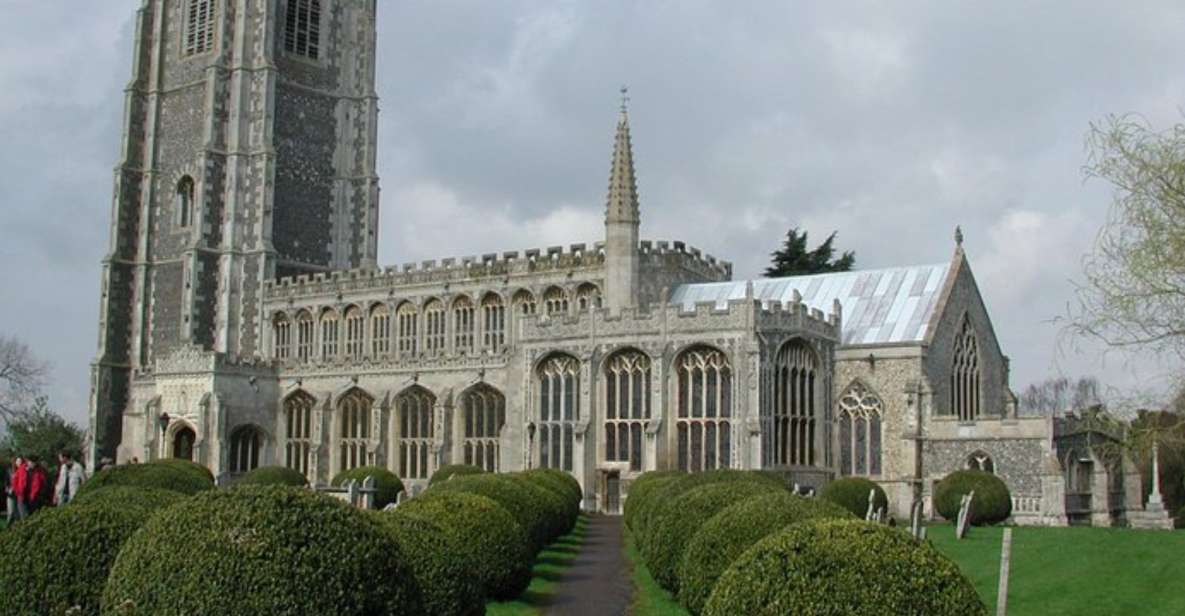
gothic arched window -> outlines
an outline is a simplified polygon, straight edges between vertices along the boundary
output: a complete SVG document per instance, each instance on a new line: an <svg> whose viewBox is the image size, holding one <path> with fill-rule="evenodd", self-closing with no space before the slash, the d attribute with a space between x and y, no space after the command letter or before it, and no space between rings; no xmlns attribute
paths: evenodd
<svg viewBox="0 0 1185 616"><path fill-rule="evenodd" d="M418 312L416 306L410 302L404 302L397 308L398 334L397 348L400 354L407 354L414 355L418 348L417 340L418 332Z"/></svg>
<svg viewBox="0 0 1185 616"><path fill-rule="evenodd" d="M184 33L182 49L182 55L187 56L198 55L212 50L214 46L216 11L217 0L187 0L184 17Z"/></svg>
<svg viewBox="0 0 1185 616"><path fill-rule="evenodd" d="M306 57L314 60L319 58L321 46L320 30L321 26L321 0L289 0L285 17L284 42L285 50L289 53Z"/></svg>
<svg viewBox="0 0 1185 616"><path fill-rule="evenodd" d="M537 428L539 467L552 468L568 471L573 470L574 430L575 423L580 419L579 404L579 360L567 355L557 354L549 357L540 363L536 371L539 388L539 422Z"/></svg>
<svg viewBox="0 0 1185 616"><path fill-rule="evenodd" d="M287 315L283 313L276 313L272 321L273 331L273 358L279 360L286 360L291 356L292 324Z"/></svg>
<svg viewBox="0 0 1185 616"><path fill-rule="evenodd" d="M177 185L174 199L175 219L176 226L180 228L185 228L189 227L193 224L195 191L195 184L193 178L187 175L181 178Z"/></svg>
<svg viewBox="0 0 1185 616"><path fill-rule="evenodd" d="M568 294L562 288L553 286L545 291L544 296L545 313L550 316L565 314L568 312L569 306Z"/></svg>
<svg viewBox="0 0 1185 616"><path fill-rule="evenodd" d="M578 310L582 311L586 311L593 308L600 308L602 303L600 291L596 286L590 283L584 283L577 288L576 295L576 302Z"/></svg>
<svg viewBox="0 0 1185 616"><path fill-rule="evenodd" d="M460 296L453 303L452 312L455 349L457 353L472 351L474 346L475 310L472 300L466 296Z"/></svg>
<svg viewBox="0 0 1185 616"><path fill-rule="evenodd" d="M537 310L537 304L535 296L529 291L525 290L519 290L513 297L512 303L517 314L524 315L529 315L536 314Z"/></svg>
<svg viewBox="0 0 1185 616"><path fill-rule="evenodd" d="M313 354L314 338L315 327L312 315L307 310L302 310L296 317L297 338L296 355L299 360L307 363Z"/></svg>
<svg viewBox="0 0 1185 616"><path fill-rule="evenodd" d="M462 445L465 464L477 466L488 472L498 472L500 464L500 434L505 421L505 397L497 390L485 384L478 384L463 393L461 397L461 407L464 417L464 434Z"/></svg>
<svg viewBox="0 0 1185 616"><path fill-rule="evenodd" d="M391 342L391 320L389 308L384 304L377 304L371 311L370 320L371 318L372 356L376 358L384 357L390 352Z"/></svg>
<svg viewBox="0 0 1185 616"><path fill-rule="evenodd" d="M676 358L677 385L676 452L678 469L694 472L731 467L731 434L732 378L730 361L723 352L712 347L700 346L685 351Z"/></svg>
<svg viewBox="0 0 1185 616"><path fill-rule="evenodd" d="M172 452L172 457L178 459L193 461L193 450L196 439L195 431L191 428L186 426L178 429L174 434L172 442L173 447Z"/></svg>
<svg viewBox="0 0 1185 616"><path fill-rule="evenodd" d="M605 365L605 462L628 462L632 471L641 471L643 466L643 436L646 422L651 416L651 359L640 351L630 349L621 351L611 356Z"/></svg>
<svg viewBox="0 0 1185 616"><path fill-rule="evenodd" d="M435 397L432 393L420 386L414 386L397 396L396 409L399 432L398 436L399 448L399 476L404 479L428 479L432 472L432 458L431 451L434 435L433 409L435 405Z"/></svg>
<svg viewBox="0 0 1185 616"><path fill-rule="evenodd" d="M346 356L353 359L361 359L364 347L365 328L366 320L362 310L356 306L350 306L345 313L345 348Z"/></svg>
<svg viewBox="0 0 1185 616"><path fill-rule="evenodd" d="M969 319L964 317L962 325L954 343L952 367L950 378L950 406L952 414L956 415L960 421L973 421L978 417L980 410L980 373L977 340Z"/></svg>
<svg viewBox="0 0 1185 616"><path fill-rule="evenodd" d="M966 464L966 468L970 470L978 470L990 473L995 473L994 462L991 456L985 452L978 450L968 456Z"/></svg>
<svg viewBox="0 0 1185 616"><path fill-rule="evenodd" d="M767 421L767 427L772 429L772 463L776 465L813 465L815 461L816 426L819 407L817 400L818 363L815 354L808 344L801 340L793 340L784 345L778 352L773 365L773 401L772 425Z"/></svg>
<svg viewBox="0 0 1185 616"><path fill-rule="evenodd" d="M295 391L284 400L283 407L286 428L285 437L285 465L289 468L299 471L307 477L310 469L310 456L313 446L313 410L315 403L313 397L303 391Z"/></svg>
<svg viewBox="0 0 1185 616"><path fill-rule="evenodd" d="M490 292L482 299L483 331L483 345L492 351L499 351L505 343L505 324L506 318L505 307L500 296Z"/></svg>
<svg viewBox="0 0 1185 616"><path fill-rule="evenodd" d="M446 315L443 303L435 298L426 303L424 308L425 324L425 350L440 352L445 349Z"/></svg>
<svg viewBox="0 0 1185 616"><path fill-rule="evenodd" d="M882 428L883 406L880 397L861 383L855 382L839 397L837 418L839 434L840 468L842 475L878 476L882 473Z"/></svg>
<svg viewBox="0 0 1185 616"><path fill-rule="evenodd" d="M338 353L339 325L339 319L336 311L327 308L321 315L321 359L326 360L334 358Z"/></svg>
<svg viewBox="0 0 1185 616"><path fill-rule="evenodd" d="M230 457L229 464L231 473L243 473L253 470L259 466L259 458L263 440L261 432L253 426L243 426L233 431L230 438Z"/></svg>
<svg viewBox="0 0 1185 616"><path fill-rule="evenodd" d="M338 404L339 422L339 471L349 470L368 464L367 444L370 437L370 415L373 398L356 387L343 396Z"/></svg>

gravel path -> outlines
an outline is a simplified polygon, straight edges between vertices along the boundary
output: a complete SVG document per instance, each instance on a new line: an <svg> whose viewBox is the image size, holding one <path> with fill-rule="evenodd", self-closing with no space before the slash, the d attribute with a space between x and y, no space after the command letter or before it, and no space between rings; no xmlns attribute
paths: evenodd
<svg viewBox="0 0 1185 616"><path fill-rule="evenodd" d="M628 566L624 555L622 517L618 516L593 515L590 519L580 553L560 579L559 586L549 602L545 614L560 616L610 616L626 614L632 599L633 589Z"/></svg>

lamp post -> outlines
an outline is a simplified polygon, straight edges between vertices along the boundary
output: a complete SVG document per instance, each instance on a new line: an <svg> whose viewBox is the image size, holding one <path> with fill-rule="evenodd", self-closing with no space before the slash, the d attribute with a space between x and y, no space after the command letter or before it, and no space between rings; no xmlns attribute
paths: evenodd
<svg viewBox="0 0 1185 616"><path fill-rule="evenodd" d="M165 458L166 445L165 440L167 429L171 419L167 412L163 412L158 418L158 422L160 429L160 445L159 449L161 458Z"/></svg>

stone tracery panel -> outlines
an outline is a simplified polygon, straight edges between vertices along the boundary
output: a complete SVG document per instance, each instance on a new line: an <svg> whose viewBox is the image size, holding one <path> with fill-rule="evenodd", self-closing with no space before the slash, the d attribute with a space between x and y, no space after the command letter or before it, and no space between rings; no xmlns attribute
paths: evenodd
<svg viewBox="0 0 1185 616"><path fill-rule="evenodd" d="M684 351L676 358L674 368L677 374L676 409L676 461L679 470L695 472L731 467L733 399L733 370L727 355L721 350L707 346L698 346Z"/></svg>

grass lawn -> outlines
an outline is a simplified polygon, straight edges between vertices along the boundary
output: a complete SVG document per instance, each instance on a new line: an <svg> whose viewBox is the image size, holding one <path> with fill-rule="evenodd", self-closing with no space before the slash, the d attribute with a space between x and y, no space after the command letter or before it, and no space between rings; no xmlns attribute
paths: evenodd
<svg viewBox="0 0 1185 616"><path fill-rule="evenodd" d="M679 605L671 594L657 584L647 567L634 542L631 533L624 529L626 557L633 570L632 578L635 589L635 595L631 613L635 616L687 616L688 612L683 607Z"/></svg>
<svg viewBox="0 0 1185 616"><path fill-rule="evenodd" d="M533 576L530 585L516 600L503 602L490 601L486 605L486 613L490 616L523 616L540 614L549 597L554 591L561 576L578 554L584 539L588 518L582 515L578 520L572 532L558 539L539 553L532 571Z"/></svg>
<svg viewBox="0 0 1185 616"><path fill-rule="evenodd" d="M1181 592L1185 569L1185 532L1151 531L1084 527L1062 528L1014 527L1009 587L1008 610L1009 615L1111 614L1172 615L1185 614L1185 593ZM958 563L990 608L989 613L995 612L1002 528L973 528L962 542L955 539L953 525L937 525L929 527L928 536L935 546Z"/></svg>

